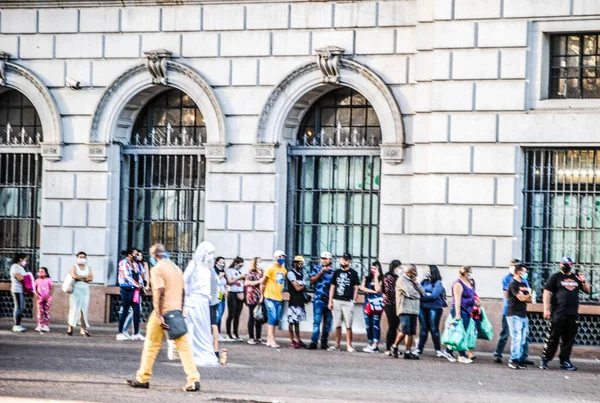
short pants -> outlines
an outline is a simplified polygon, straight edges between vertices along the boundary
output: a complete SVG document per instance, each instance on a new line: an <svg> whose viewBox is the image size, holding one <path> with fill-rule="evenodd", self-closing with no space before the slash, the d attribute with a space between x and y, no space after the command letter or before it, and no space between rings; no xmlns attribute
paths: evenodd
<svg viewBox="0 0 600 403"><path fill-rule="evenodd" d="M288 323L291 324L298 324L303 321L306 321L306 311L304 307L295 306L292 306L288 307Z"/></svg>
<svg viewBox="0 0 600 403"><path fill-rule="evenodd" d="M209 307L210 313L210 321L211 325L217 325L217 316L218 304Z"/></svg>
<svg viewBox="0 0 600 403"><path fill-rule="evenodd" d="M279 324L280 316L281 316L282 302L266 298L264 300L267 311L268 320L267 324L271 326L276 326Z"/></svg>
<svg viewBox="0 0 600 403"><path fill-rule="evenodd" d="M412 336L416 335L417 325L418 319L418 315L405 314L401 314L399 317L400 329L401 333L405 335Z"/></svg>
<svg viewBox="0 0 600 403"><path fill-rule="evenodd" d="M348 330L352 328L354 312L353 313L354 306L354 302L350 301L340 300L333 300L333 312L334 328L340 328L344 324Z"/></svg>

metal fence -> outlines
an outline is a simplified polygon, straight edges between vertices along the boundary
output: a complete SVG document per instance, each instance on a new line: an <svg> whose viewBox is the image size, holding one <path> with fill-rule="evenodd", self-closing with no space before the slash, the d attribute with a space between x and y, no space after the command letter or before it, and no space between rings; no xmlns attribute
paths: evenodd
<svg viewBox="0 0 600 403"><path fill-rule="evenodd" d="M0 317L5 318L13 317L14 305L13 298L11 292L7 290L3 291L0 291ZM33 297L30 295L25 297L25 307L23 311L23 316L26 318L33 318Z"/></svg>
<svg viewBox="0 0 600 403"><path fill-rule="evenodd" d="M596 315L579 315L578 320L578 332L575 341L575 345L584 346L596 346L600 345L600 316ZM542 313L528 313L529 323L529 334L528 341L531 343L545 343L545 337L548 326L548 320L544 319Z"/></svg>

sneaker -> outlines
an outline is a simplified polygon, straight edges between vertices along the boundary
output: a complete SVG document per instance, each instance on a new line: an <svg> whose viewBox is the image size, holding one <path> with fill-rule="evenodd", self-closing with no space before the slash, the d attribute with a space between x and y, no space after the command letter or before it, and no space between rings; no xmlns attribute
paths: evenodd
<svg viewBox="0 0 600 403"><path fill-rule="evenodd" d="M493 361L495 362L493 363L502 364L503 362L501 357L494 357Z"/></svg>
<svg viewBox="0 0 600 403"><path fill-rule="evenodd" d="M384 355L389 357L393 357L393 354L391 350L386 350L384 353Z"/></svg>
<svg viewBox="0 0 600 403"><path fill-rule="evenodd" d="M20 333L21 331L20 326L16 326L16 325L12 327L12 331L16 333Z"/></svg>
<svg viewBox="0 0 600 403"><path fill-rule="evenodd" d="M44 331L41 329L43 329L43 325L38 325L35 329L35 331L40 332Z"/></svg>
<svg viewBox="0 0 600 403"><path fill-rule="evenodd" d="M149 382L143 383L139 382L135 379L133 380L127 380L126 383L129 386L133 388L149 389Z"/></svg>
<svg viewBox="0 0 600 403"><path fill-rule="evenodd" d="M138 333L136 334L132 337L133 342L134 341L144 341L145 339L145 338L142 334Z"/></svg>
<svg viewBox="0 0 600 403"><path fill-rule="evenodd" d="M258 339L257 341L256 339L257 344L263 345L267 343L262 339Z"/></svg>
<svg viewBox="0 0 600 403"><path fill-rule="evenodd" d="M197 382L189 383L182 389L185 392L196 392L200 391L200 383L199 381L195 381Z"/></svg>
<svg viewBox="0 0 600 403"><path fill-rule="evenodd" d="M234 341L237 342L243 342L243 339L242 339L238 336L237 335L234 337Z"/></svg>
<svg viewBox="0 0 600 403"><path fill-rule="evenodd" d="M290 350L291 349L295 349L299 348L299 347L296 342L297 341L291 341L289 345Z"/></svg>
<svg viewBox="0 0 600 403"><path fill-rule="evenodd" d="M257 341L253 339L249 339L247 342L247 344L251 345L255 345L259 343Z"/></svg>
<svg viewBox="0 0 600 403"><path fill-rule="evenodd" d="M526 369L528 367L523 366L517 361L509 360L508 365L509 368L516 370L522 369Z"/></svg>
<svg viewBox="0 0 600 403"><path fill-rule="evenodd" d="M420 358L419 356L411 352L407 351L404 354L404 359L413 360L419 360Z"/></svg>
<svg viewBox="0 0 600 403"><path fill-rule="evenodd" d="M543 370L547 370L548 368L548 361L544 359L543 359L540 361L539 368Z"/></svg>
<svg viewBox="0 0 600 403"><path fill-rule="evenodd" d="M444 352L443 352L445 357L448 361L452 363L456 363L457 361L455 357L450 352L446 351Z"/></svg>
<svg viewBox="0 0 600 403"><path fill-rule="evenodd" d="M307 349L312 350L317 350L318 348L318 347L317 343L313 342L311 342L307 347Z"/></svg>
<svg viewBox="0 0 600 403"><path fill-rule="evenodd" d="M461 356L459 356L458 361L460 363L466 364L470 364L474 362L473 361L467 357Z"/></svg>
<svg viewBox="0 0 600 403"><path fill-rule="evenodd" d="M560 366L560 369L570 371L576 371L578 368L575 366L569 361L563 361Z"/></svg>
<svg viewBox="0 0 600 403"><path fill-rule="evenodd" d="M42 329L43 332L50 332L50 329L48 325L44 325Z"/></svg>
<svg viewBox="0 0 600 403"><path fill-rule="evenodd" d="M362 351L366 353L374 353L376 352L375 347L371 346L368 346L362 349Z"/></svg>
<svg viewBox="0 0 600 403"><path fill-rule="evenodd" d="M446 358L445 354L444 352L440 350L436 350L436 357L439 358Z"/></svg>
<svg viewBox="0 0 600 403"><path fill-rule="evenodd" d="M392 355L394 358L398 358L399 357L399 353L398 348L397 346L392 346L391 349Z"/></svg>
<svg viewBox="0 0 600 403"><path fill-rule="evenodd" d="M520 361L520 364L526 366L531 366L536 365L532 361L528 359L525 359Z"/></svg>
<svg viewBox="0 0 600 403"><path fill-rule="evenodd" d="M119 341L124 341L131 340L131 337L127 334L123 333L119 333L118 335L117 333L116 340Z"/></svg>
<svg viewBox="0 0 600 403"><path fill-rule="evenodd" d="M20 332L26 332L27 330L28 329L22 326L19 326Z"/></svg>
<svg viewBox="0 0 600 403"><path fill-rule="evenodd" d="M321 347L322 350L327 350L329 349L329 345L325 343L324 345L322 342Z"/></svg>
<svg viewBox="0 0 600 403"><path fill-rule="evenodd" d="M422 355L422 351L421 349L417 349L417 350L413 352L413 354L420 355Z"/></svg>
<svg viewBox="0 0 600 403"><path fill-rule="evenodd" d="M348 346L347 349L348 352L351 353L355 353L356 351L356 349L354 347L350 346Z"/></svg>
<svg viewBox="0 0 600 403"><path fill-rule="evenodd" d="M303 343L300 339L297 343L300 349L301 348L306 348L306 344L304 343Z"/></svg>

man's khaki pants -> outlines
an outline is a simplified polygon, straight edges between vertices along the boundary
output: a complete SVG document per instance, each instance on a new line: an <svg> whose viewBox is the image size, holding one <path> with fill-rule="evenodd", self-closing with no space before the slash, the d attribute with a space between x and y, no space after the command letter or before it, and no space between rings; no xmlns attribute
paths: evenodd
<svg viewBox="0 0 600 403"><path fill-rule="evenodd" d="M155 360L160 350L165 332L160 325L160 321L153 311L146 325L146 338L144 344L141 361L140 368L137 373L136 377L138 382L145 383L149 382L152 375L152 371ZM200 375L196 367L188 342L187 335L174 340L189 384L200 380Z"/></svg>

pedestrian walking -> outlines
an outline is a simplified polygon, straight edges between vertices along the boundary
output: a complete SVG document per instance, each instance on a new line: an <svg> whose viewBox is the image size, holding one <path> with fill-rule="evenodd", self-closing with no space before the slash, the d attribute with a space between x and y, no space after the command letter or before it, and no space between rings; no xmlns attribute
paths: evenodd
<svg viewBox="0 0 600 403"><path fill-rule="evenodd" d="M89 328L88 313L90 297L90 288L89 283L93 281L93 272L87 263L87 255L84 251L77 253L77 264L71 267L70 273L74 281L73 291L70 296L67 336L72 336L74 327L80 322L81 328L81 334L87 337L91 337L88 331Z"/></svg>
<svg viewBox="0 0 600 403"><path fill-rule="evenodd" d="M25 306L25 302L23 280L26 273L25 269L28 264L28 259L27 255L18 252L13 259L13 263L10 268L11 290L14 306L13 315L14 325L11 330L14 332L25 332L27 329L21 325L21 322Z"/></svg>
<svg viewBox="0 0 600 403"><path fill-rule="evenodd" d="M264 272L262 268L262 259L259 257L255 257L251 262L250 268L246 276L245 282L246 302L248 309L248 323L247 325L249 336L248 344L254 345L263 343L262 336L262 323L255 321L254 314L254 310L258 304L261 296L260 285Z"/></svg>
<svg viewBox="0 0 600 403"><path fill-rule="evenodd" d="M459 271L459 277L455 281L452 288L452 303L450 311L450 315L457 320L462 320L465 332L468 328L471 320L471 316L475 302L475 291L470 281L473 277L472 268L469 266L462 266ZM459 363L470 364L474 361L468 357L466 348L465 350L458 350L459 355L458 360ZM455 356L448 350L446 351L453 357Z"/></svg>
<svg viewBox="0 0 600 403"><path fill-rule="evenodd" d="M156 261L151 274L152 278L153 310L146 326L147 333L142 353L141 363L135 379L127 380L126 384L131 387L148 389L153 367L161 346L165 332L169 327L165 322L165 315L170 314L180 316L183 308L184 283L182 270L168 259L165 247L161 244L155 244L150 248L151 262ZM187 376L187 383L183 390L187 392L200 391L200 375L195 365L193 355L188 342L188 338L186 334L174 340L185 372Z"/></svg>
<svg viewBox="0 0 600 403"><path fill-rule="evenodd" d="M547 281L543 294L544 318L549 320L545 343L541 358L540 369L548 369L548 363L554 358L560 342L560 352L559 357L561 370L574 371L578 369L570 362L570 358L574 341L578 330L577 320L579 304L579 290L590 294L591 288L582 273L573 273L573 260L569 257L563 257L560 266L561 271L552 275Z"/></svg>
<svg viewBox="0 0 600 403"><path fill-rule="evenodd" d="M215 248L210 242L203 241L197 248L192 259L188 264L183 275L185 294L184 304L186 309L186 322L188 329L188 341L196 366L218 366L218 359L214 353L213 338L211 328L210 308L211 288L211 274Z"/></svg>
<svg viewBox="0 0 600 403"><path fill-rule="evenodd" d="M396 308L399 318L400 330L392 347L392 355L397 358L399 356L398 347L401 341L404 339L405 345L404 359L419 359L418 355L412 353L413 339L416 334L417 324L420 308L420 299L425 293L424 288L417 282L417 269L415 265L409 264L404 269L404 274L398 277L396 284Z"/></svg>
<svg viewBox="0 0 600 403"><path fill-rule="evenodd" d="M430 265L425 270L425 279L420 283L425 292L420 301L420 311L419 315L420 331L417 353L421 355L430 333L431 335L437 358L445 358L452 362L457 361L447 353L441 349L440 334L440 323L444 308L447 306L446 299L446 294L439 269L434 265Z"/></svg>
<svg viewBox="0 0 600 403"><path fill-rule="evenodd" d="M299 255L294 257L291 270L287 272L289 299L288 312L287 319L288 319L290 343L289 347L295 349L308 347L302 341L300 337L300 322L306 321L306 311L305 307L306 299L306 287L303 278L303 270L305 262L304 258ZM294 331L296 338L294 340Z"/></svg>
<svg viewBox="0 0 600 403"><path fill-rule="evenodd" d="M139 328L141 313L140 305L141 299L141 293L144 287L144 280L141 267L138 264L137 258L134 258L134 249L129 249L122 252L124 258L119 262L118 275L122 305L122 311L119 322L116 340L120 341L129 340L143 341L144 337L139 333ZM128 334L124 332L124 324L131 308L133 312L133 317L134 335L130 338Z"/></svg>
<svg viewBox="0 0 600 403"><path fill-rule="evenodd" d="M225 259L220 256L215 259L215 264L213 269L217 275L219 284L219 303L217 307L217 317L216 317L219 336L221 333L221 324L227 301L227 295L228 289L225 268ZM220 336L218 341L224 341L225 339Z"/></svg>
<svg viewBox="0 0 600 403"><path fill-rule="evenodd" d="M395 341L397 334L399 323L399 319L396 310L396 283L398 276L397 272L401 266L400 260L394 260L390 263L388 271L383 278L383 298L384 312L385 312L388 324L388 328L386 336L386 350L384 354L391 357L393 356L391 349Z"/></svg>
<svg viewBox="0 0 600 403"><path fill-rule="evenodd" d="M507 273L502 280L503 300L502 327L498 337L496 348L494 354L494 362L500 364L502 363L503 353L510 334L508 323L506 317L508 309L508 286L513 279L515 266L522 262L518 259L512 259L509 264ZM534 363L528 359L528 343L526 339L523 349L522 365L534 365ZM529 288L530 286L527 280L523 279L523 283Z"/></svg>
<svg viewBox="0 0 600 403"><path fill-rule="evenodd" d="M381 316L383 312L383 299L382 288L383 272L379 261L374 261L371 266L368 274L362 281L358 291L364 292L365 302L363 307L363 311L368 342L368 346L363 349L364 352L371 353L379 353L379 348L378 346L381 334L380 327Z"/></svg>
<svg viewBox="0 0 600 403"><path fill-rule="evenodd" d="M508 292L508 309L506 317L509 326L511 339L511 357L508 364L509 368L514 369L524 369L528 368L523 364L523 353L529 331L527 313L527 303L531 303L531 291L529 287L525 282L528 276L527 268L523 265L519 264L514 268L514 279L509 283Z"/></svg>
<svg viewBox="0 0 600 403"><path fill-rule="evenodd" d="M332 265L332 254L327 251L323 251L320 256L321 264L313 267L309 274L310 278L310 284L314 287L313 300L313 329L311 341L307 348L313 350L318 349L319 336L321 343L321 349L327 350L328 346L328 338L331 328L333 318L332 313L328 306L329 296L331 281L334 271Z"/></svg>
<svg viewBox="0 0 600 403"><path fill-rule="evenodd" d="M226 322L226 329L228 337L228 341L234 341L241 342L242 340L239 336L239 320L243 309L245 296L244 291L244 281L246 277L242 270L244 262L242 258L238 256L232 262L226 272L227 283L229 286L229 291L227 299L227 304L228 314ZM233 325L233 334L232 331L232 323Z"/></svg>
<svg viewBox="0 0 600 403"><path fill-rule="evenodd" d="M340 259L340 268L334 272L331 282L329 298L329 309L333 312L333 316L335 328L335 346L328 349L328 351L339 351L341 340L341 326L345 324L346 330L347 352L357 352L352 344L353 335L352 328L354 313L354 306L358 296L358 288L360 284L358 273L350 267L352 260L352 256L346 252Z"/></svg>
<svg viewBox="0 0 600 403"><path fill-rule="evenodd" d="M281 314L284 284L287 271L285 267L286 255L282 250L276 250L274 254L275 263L266 269L265 273L262 279L260 303L264 301L267 312L267 325L268 333L266 346L270 348L279 348L275 338L275 328L279 323Z"/></svg>
<svg viewBox="0 0 600 403"><path fill-rule="evenodd" d="M38 325L35 330L39 332L49 332L50 330L49 326L50 322L50 312L52 304L52 290L53 282L46 267L40 267L38 270L38 276L34 284L35 293L38 298L37 302L38 314Z"/></svg>

